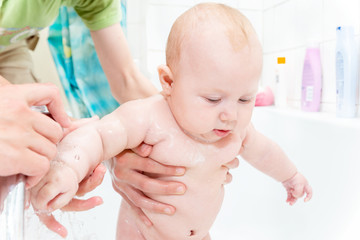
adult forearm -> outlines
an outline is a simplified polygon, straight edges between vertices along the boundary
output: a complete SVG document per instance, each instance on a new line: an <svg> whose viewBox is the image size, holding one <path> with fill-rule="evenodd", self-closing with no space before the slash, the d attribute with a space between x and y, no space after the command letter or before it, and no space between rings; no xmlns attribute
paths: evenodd
<svg viewBox="0 0 360 240"><path fill-rule="evenodd" d="M158 92L148 79L139 71L133 60L125 37L119 23L106 28L90 32L93 39L98 56L104 71L108 79L111 89L113 95L119 103L122 103L131 100L150 96Z"/></svg>

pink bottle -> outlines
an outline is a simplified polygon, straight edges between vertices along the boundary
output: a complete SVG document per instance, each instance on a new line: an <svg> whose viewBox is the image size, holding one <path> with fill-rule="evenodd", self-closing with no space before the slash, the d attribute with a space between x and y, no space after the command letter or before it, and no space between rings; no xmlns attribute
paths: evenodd
<svg viewBox="0 0 360 240"><path fill-rule="evenodd" d="M319 46L313 44L306 49L306 54L304 62L302 80L302 89L301 108L302 110L312 112L316 112L320 110L321 97L322 89L322 72L320 52Z"/></svg>

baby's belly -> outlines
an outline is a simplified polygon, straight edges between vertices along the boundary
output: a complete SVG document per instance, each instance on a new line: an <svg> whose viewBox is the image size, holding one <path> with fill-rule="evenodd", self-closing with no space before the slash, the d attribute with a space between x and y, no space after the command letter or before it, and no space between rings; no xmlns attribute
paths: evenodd
<svg viewBox="0 0 360 240"><path fill-rule="evenodd" d="M220 170L215 173L203 177L194 175L189 172L181 179L177 178L174 180L183 182L187 187L187 192L183 195L161 196L149 196L158 201L170 204L176 207L176 212L174 215L170 216L163 214L157 214L147 211L144 212L154 224L154 227L150 228L143 226L139 226L140 230L147 240L183 240L188 239L197 240L197 239L201 240L208 234L209 230L215 219L221 207L224 195L224 189L223 185L227 171L223 170Z"/></svg>

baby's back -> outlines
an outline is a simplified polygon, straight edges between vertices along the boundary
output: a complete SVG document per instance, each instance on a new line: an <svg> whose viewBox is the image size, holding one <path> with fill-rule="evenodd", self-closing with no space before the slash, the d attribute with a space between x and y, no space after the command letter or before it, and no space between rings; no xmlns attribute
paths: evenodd
<svg viewBox="0 0 360 240"><path fill-rule="evenodd" d="M241 138L236 134L231 134L227 137L216 143L208 143L200 142L190 137L183 132L176 123L164 99L160 99L154 102L154 109L159 110L153 112L151 126L146 137L145 142L154 146L150 157L165 165L186 166L186 172L184 176L178 177L156 176L151 176L159 179L177 181L183 182L187 187L187 192L183 195L164 196L148 194L148 196L158 201L170 204L176 207L176 213L171 216L163 214L158 214L144 210L145 213L154 224L154 227L147 227L138 219L135 220L136 224L140 231L147 240L167 240L202 239L206 236L220 209L223 200L224 192L224 183L228 169L222 166L232 160L238 155L241 144ZM128 213L136 218L138 216L134 213ZM129 207L127 211L132 211Z"/></svg>

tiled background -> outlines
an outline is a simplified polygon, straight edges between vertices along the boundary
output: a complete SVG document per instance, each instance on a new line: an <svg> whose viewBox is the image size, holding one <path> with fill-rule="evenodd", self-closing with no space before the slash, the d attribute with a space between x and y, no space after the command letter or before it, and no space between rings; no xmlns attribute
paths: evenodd
<svg viewBox="0 0 360 240"><path fill-rule="evenodd" d="M286 68L288 84L288 106L294 108L300 108L302 70L306 47L309 41L319 41L323 70L323 90L321 111L334 113L336 97L335 86L335 30L338 25L354 25L357 41L359 37L360 17L360 0L220 0L214 2L221 2L236 8L243 12L253 24L263 45L264 51L264 65L262 79L262 85L268 85L274 88L275 68L277 57L286 57ZM128 38L134 58L138 61L141 69L146 72L155 85L159 86L157 77L156 68L159 64L165 63L165 55L164 50L168 33L173 22L179 15L194 4L206 1L194 0L128 0Z"/></svg>

